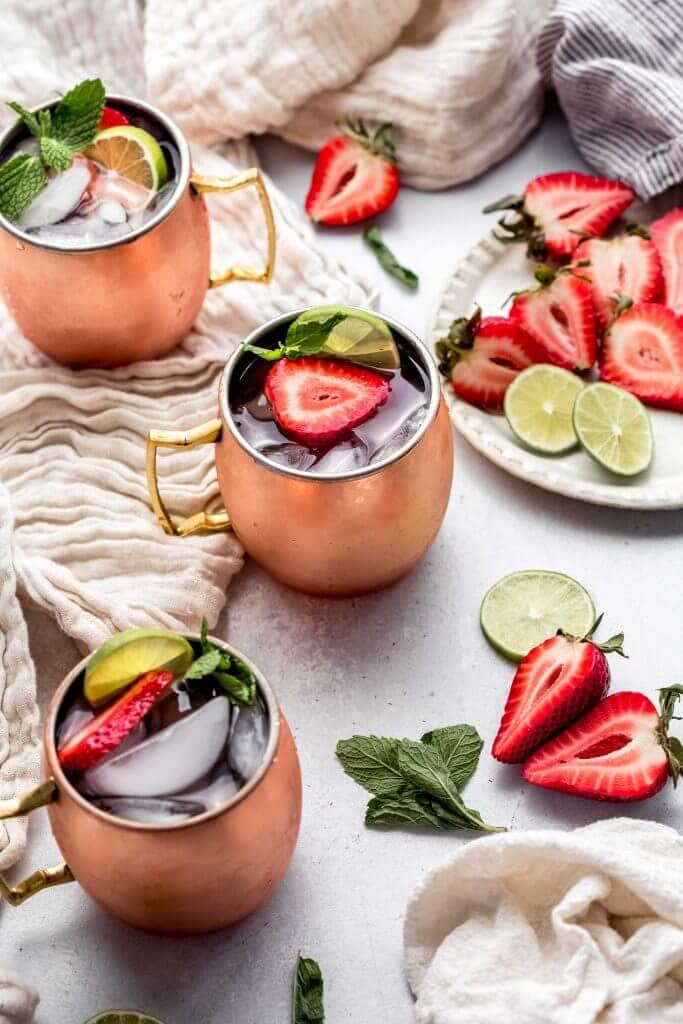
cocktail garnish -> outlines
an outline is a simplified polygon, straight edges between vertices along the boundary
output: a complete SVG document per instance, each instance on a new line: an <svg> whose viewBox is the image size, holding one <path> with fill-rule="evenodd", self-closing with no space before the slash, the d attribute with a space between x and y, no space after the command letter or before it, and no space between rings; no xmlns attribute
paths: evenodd
<svg viewBox="0 0 683 1024"><path fill-rule="evenodd" d="M376 255L379 263L387 273L394 277L411 290L417 289L419 282L418 275L411 270L401 265L394 254L382 240L379 228L374 225L365 229L363 233L363 239Z"/></svg>
<svg viewBox="0 0 683 1024"><path fill-rule="evenodd" d="M81 82L60 99L52 110L42 110L34 114L15 101L8 104L16 113L39 143L39 154L19 154L0 165L0 213L11 221L17 220L32 201L41 192L47 181L47 169L60 172L69 167L74 156L88 145L96 136L105 101L105 89L101 80L97 78Z"/></svg>
<svg viewBox="0 0 683 1024"><path fill-rule="evenodd" d="M255 676L243 661L213 644L208 638L208 620L202 619L200 642L191 642L196 658L184 675L181 684L189 690L199 683L203 689L208 686L214 686L225 695L231 703L244 707L254 705L257 697L257 689Z"/></svg>

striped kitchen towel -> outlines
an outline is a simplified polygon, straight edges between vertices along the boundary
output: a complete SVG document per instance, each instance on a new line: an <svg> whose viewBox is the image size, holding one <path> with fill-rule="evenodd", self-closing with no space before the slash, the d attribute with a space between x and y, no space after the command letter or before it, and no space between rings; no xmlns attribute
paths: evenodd
<svg viewBox="0 0 683 1024"><path fill-rule="evenodd" d="M555 0L538 40L538 62L547 85L555 89L577 144L588 162L601 173L627 181L643 199L649 199L683 180L683 0L559 0Z"/></svg>

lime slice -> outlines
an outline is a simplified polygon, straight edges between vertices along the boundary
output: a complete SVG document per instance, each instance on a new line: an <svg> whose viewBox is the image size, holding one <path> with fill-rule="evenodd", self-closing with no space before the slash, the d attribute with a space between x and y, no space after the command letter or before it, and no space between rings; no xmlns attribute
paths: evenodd
<svg viewBox="0 0 683 1024"><path fill-rule="evenodd" d="M93 707L105 703L146 672L164 668L179 676L186 671L193 659L193 652L189 643L184 637L168 631L144 628L133 628L115 635L105 642L90 659L85 669L84 694Z"/></svg>
<svg viewBox="0 0 683 1024"><path fill-rule="evenodd" d="M604 382L597 382L587 386L576 401L574 412L574 428L583 447L599 464L617 475L634 476L644 471L651 463L653 452L653 439L649 416L639 399L625 390Z"/></svg>
<svg viewBox="0 0 683 1024"><path fill-rule="evenodd" d="M505 393L504 410L509 426L517 438L530 449L545 455L558 455L569 451L578 445L572 419L573 409L577 396L584 386L583 382L571 372L551 365L540 364L524 369L512 382Z"/></svg>
<svg viewBox="0 0 683 1024"><path fill-rule="evenodd" d="M157 141L151 134L140 128L130 125L121 125L105 129L97 134L93 142L84 152L87 157L118 173L123 177L149 190L156 191L167 182L168 171L164 155Z"/></svg>
<svg viewBox="0 0 683 1024"><path fill-rule="evenodd" d="M481 605L480 618L481 627L487 639L503 656L518 662L533 648L556 633L559 628L574 636L585 636L594 624L596 611L588 592L575 580L561 573L539 570L528 570L508 575L492 586L486 594Z"/></svg>
<svg viewBox="0 0 683 1024"><path fill-rule="evenodd" d="M321 319L334 313L342 313L346 317L335 325L328 336L322 350L326 354L349 360L375 370L386 371L400 369L400 355L391 331L386 322L370 313L354 308L329 306L306 311L294 322L298 324Z"/></svg>
<svg viewBox="0 0 683 1024"><path fill-rule="evenodd" d="M158 1019L147 1014L132 1010L110 1010L99 1014L89 1019L85 1024L163 1024Z"/></svg>

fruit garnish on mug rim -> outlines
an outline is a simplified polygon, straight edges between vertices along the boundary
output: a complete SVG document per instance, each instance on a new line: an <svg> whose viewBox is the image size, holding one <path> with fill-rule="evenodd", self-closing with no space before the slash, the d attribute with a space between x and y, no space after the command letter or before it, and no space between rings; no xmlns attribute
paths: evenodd
<svg viewBox="0 0 683 1024"><path fill-rule="evenodd" d="M643 302L632 306L617 316L606 332L600 354L600 375L602 380L627 390L645 403L683 413L683 320L667 307L657 303Z"/></svg>
<svg viewBox="0 0 683 1024"><path fill-rule="evenodd" d="M365 220L386 210L395 200L399 186L399 177L390 123L381 125L371 136L362 120L349 118L337 123L342 134L332 137L323 147L318 155L304 208L312 221L330 225L343 225Z"/></svg>
<svg viewBox="0 0 683 1024"><path fill-rule="evenodd" d="M18 154L0 165L0 213L11 221L18 220L23 212L47 184L49 171L60 172L68 169L74 156L85 148L96 136L104 107L105 91L102 81L98 78L81 82L62 97L53 108L32 113L16 102L8 103L32 135L38 140L40 151L38 155Z"/></svg>
<svg viewBox="0 0 683 1024"><path fill-rule="evenodd" d="M592 368L597 356L597 328L590 283L580 277L580 269L570 267L557 271L541 263L535 268L534 275L538 283L538 287L518 292L514 296L509 316L519 327L532 337L545 357L541 361L555 364L569 370Z"/></svg>
<svg viewBox="0 0 683 1024"><path fill-rule="evenodd" d="M502 317L482 317L480 307L476 306L472 316L458 318L452 322L447 336L438 341L435 346L440 372L450 380L456 395L465 401L484 408L500 409L507 389L518 373L542 359L543 354L534 340L509 319Z"/></svg>
<svg viewBox="0 0 683 1024"><path fill-rule="evenodd" d="M676 787L683 763L683 743L668 733L677 701L683 694L683 686L676 685L659 690L660 714L649 698L638 692L617 692L603 699L569 727L541 747L525 762L523 778L534 785L592 799L622 801L635 801L649 798L661 790L670 775Z"/></svg>
<svg viewBox="0 0 683 1024"><path fill-rule="evenodd" d="M413 290L417 289L419 281L418 275L411 270L401 265L394 254L382 240L381 233L377 226L372 226L365 229L363 233L363 239L376 255L379 263L390 275L394 277L407 287Z"/></svg>
<svg viewBox="0 0 683 1024"><path fill-rule="evenodd" d="M506 763L521 763L534 749L574 720L606 694L610 683L610 672L606 654L617 653L624 657L622 632L601 644L594 637L602 619L602 614L582 638L566 634L562 630L530 651L522 660L513 679L499 728L492 747L493 758Z"/></svg>
<svg viewBox="0 0 683 1024"><path fill-rule="evenodd" d="M512 195L486 206L483 212L513 211L514 217L503 216L498 223L502 233L493 233L502 242L526 242L528 255L532 258L542 260L548 257L559 259L571 256L584 235L601 236L613 221L624 212L635 198L633 190L626 183L573 171L565 171L539 176L528 183L522 196Z"/></svg>
<svg viewBox="0 0 683 1024"><path fill-rule="evenodd" d="M650 235L659 255L662 267L664 280L664 301L678 316L683 315L683 209L676 208L650 224Z"/></svg>
<svg viewBox="0 0 683 1024"><path fill-rule="evenodd" d="M128 118L123 113L116 109L108 106L104 106L98 127L98 132L108 128L118 126L127 125L130 123Z"/></svg>
<svg viewBox="0 0 683 1024"><path fill-rule="evenodd" d="M629 225L624 234L608 239L595 238L585 239L580 242L574 254L574 267L580 267L581 276L590 281L597 320L602 330L606 330L616 314L621 296L627 296L633 303L657 301L662 293L663 281L660 261L657 251L646 230L636 225Z"/></svg>
<svg viewBox="0 0 683 1024"><path fill-rule="evenodd" d="M283 358L272 366L267 375L264 390L278 425L286 435L311 447L328 446L345 436L375 413L389 396L391 386L386 377L361 366L331 358L303 357L295 359Z"/></svg>

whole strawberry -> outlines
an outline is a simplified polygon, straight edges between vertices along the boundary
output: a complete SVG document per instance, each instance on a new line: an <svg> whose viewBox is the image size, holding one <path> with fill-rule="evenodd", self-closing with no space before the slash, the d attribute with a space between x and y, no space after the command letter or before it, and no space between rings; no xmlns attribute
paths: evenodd
<svg viewBox="0 0 683 1024"><path fill-rule="evenodd" d="M580 639L560 632L531 650L521 662L513 680L492 752L497 760L507 763L520 763L542 743L570 723L607 693L610 683L610 671L606 655L613 652L623 655L623 634L618 634L604 643L598 643L592 637L603 617L599 617L590 633Z"/></svg>
<svg viewBox="0 0 683 1024"><path fill-rule="evenodd" d="M313 221L330 225L345 225L365 220L386 210L395 200L399 187L399 177L390 123L383 125L371 136L361 120L349 119L338 124L341 133L328 141L318 155L305 205L306 212Z"/></svg>

